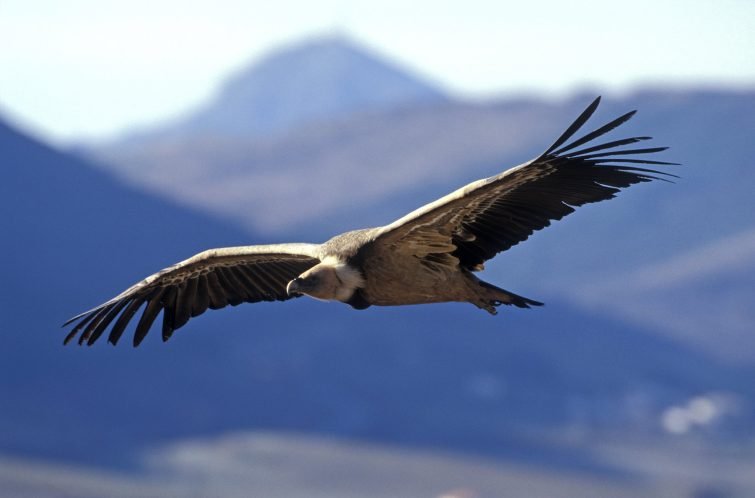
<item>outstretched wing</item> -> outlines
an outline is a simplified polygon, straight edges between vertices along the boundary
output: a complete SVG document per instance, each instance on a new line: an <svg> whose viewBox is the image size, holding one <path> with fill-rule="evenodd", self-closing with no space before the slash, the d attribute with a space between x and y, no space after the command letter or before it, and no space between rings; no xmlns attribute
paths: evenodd
<svg viewBox="0 0 755 498"><path fill-rule="evenodd" d="M636 164L669 165L673 163L637 158L642 155L664 151L666 147L640 148L622 148L651 138L643 136L621 139L593 145L586 145L630 119L636 111L630 112L567 144L596 110L600 101L599 96L545 153L535 159L495 176L474 182L412 212L380 230L373 243L399 253L417 256L426 264L460 265L471 270L480 269L484 261L528 238L532 233L573 212L575 207L612 198L621 189L637 183L660 179L659 175L674 175L631 165Z"/></svg>
<svg viewBox="0 0 755 498"><path fill-rule="evenodd" d="M162 339L167 341L174 331L187 323L189 319L203 313L208 309L218 309L230 305L235 306L243 302L287 300L286 286L288 282L319 262L318 252L319 244L281 244L224 248L205 251L150 276L100 306L71 318L63 325L76 324L63 343L68 343L80 333L78 343L92 345L115 320L108 338L109 343L116 344L130 321L142 305L147 304L136 327L133 344L139 346L159 313L163 310Z"/></svg>

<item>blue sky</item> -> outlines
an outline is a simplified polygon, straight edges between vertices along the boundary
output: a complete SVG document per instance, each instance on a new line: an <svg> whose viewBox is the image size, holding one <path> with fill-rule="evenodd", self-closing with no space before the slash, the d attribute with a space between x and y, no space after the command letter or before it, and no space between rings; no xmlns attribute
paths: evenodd
<svg viewBox="0 0 755 498"><path fill-rule="evenodd" d="M323 33L344 33L411 68L454 93L475 99L521 92L559 96L586 85L618 93L640 85L666 84L755 87L755 2L748 0L719 0L603 2L578 0L517 2L472 0L462 2L381 0L277 1L215 0L211 2L138 0L101 2L93 0L1 0L0 5L0 110L55 141L107 137L131 126L172 116L208 98L223 76L258 57L276 45Z"/></svg>

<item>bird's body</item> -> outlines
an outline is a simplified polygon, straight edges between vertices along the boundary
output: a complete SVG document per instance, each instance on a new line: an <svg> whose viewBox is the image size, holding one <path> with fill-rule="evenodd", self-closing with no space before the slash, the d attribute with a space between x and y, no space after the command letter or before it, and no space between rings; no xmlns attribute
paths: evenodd
<svg viewBox="0 0 755 498"><path fill-rule="evenodd" d="M354 287L352 293L344 292L343 296L348 295L348 299L337 299L361 310L371 305L389 306L446 302L470 302L495 314L495 306L489 303L497 298L502 302L514 301L516 296L482 282L468 269L461 267L453 257L448 258L447 264L443 264L443 257L418 260L414 257L406 257L400 251L386 250L376 243L383 231L383 227L349 232L335 237L323 245L324 255L324 266L332 265L337 268L336 274L357 271L362 275L362 284ZM519 304L524 307L526 303L538 305L538 302L520 298ZM345 288L351 291L351 287L346 284Z"/></svg>
<svg viewBox="0 0 755 498"><path fill-rule="evenodd" d="M206 251L146 278L109 301L66 322L77 322L65 342L80 334L79 343L92 344L111 326L108 340L115 345L138 310L145 306L134 333L134 346L141 342L161 310L163 314L162 336L166 340L189 319L211 309L248 302L284 300L304 294L323 300L341 301L355 308L446 302L468 302L495 315L497 306L504 304L525 308L542 304L486 283L474 276L488 259L524 240L535 231L574 211L574 207L611 198L623 187L656 179L661 172L628 165L635 164L674 164L666 162L625 157L662 151L666 148L617 149L650 137L632 137L583 148L579 148L619 126L635 113L631 112L564 146L593 113L600 102L597 98L547 151L535 159L490 178L476 181L412 212L386 226L343 233L322 244L301 243L223 248Z"/></svg>

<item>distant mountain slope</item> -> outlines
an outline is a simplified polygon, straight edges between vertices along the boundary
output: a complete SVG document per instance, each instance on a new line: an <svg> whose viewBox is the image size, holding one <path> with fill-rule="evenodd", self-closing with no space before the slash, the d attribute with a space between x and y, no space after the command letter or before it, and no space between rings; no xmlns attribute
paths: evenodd
<svg viewBox="0 0 755 498"><path fill-rule="evenodd" d="M442 91L368 49L344 37L323 37L307 40L281 49L230 77L212 100L199 109L188 112L175 122L133 134L127 142L153 141L157 139L190 139L197 136L227 137L232 136L264 136L282 132L306 124L326 121L354 114L441 102L448 99Z"/></svg>
<svg viewBox="0 0 755 498"><path fill-rule="evenodd" d="M114 172L128 182L229 218L251 229L272 233L283 233L308 226L316 219L333 227L347 227L354 223L384 223L420 202L414 198L423 195L439 196L481 175L480 171L498 172L518 151L524 159L561 130L580 110L581 102L559 106L530 102L520 105L476 105L446 102L434 106L372 114L309 127L305 126L279 137L271 139L199 137L189 140L167 141L97 150L95 156ZM289 202L293 197L306 204L306 210ZM268 208L276 210L273 218L266 213ZM385 202L399 196L401 202Z"/></svg>
<svg viewBox="0 0 755 498"><path fill-rule="evenodd" d="M242 244L248 236L209 216L176 207L169 202L124 187L88 163L55 150L25 136L0 120L0 202L2 243L0 249L3 272L0 309L3 318L0 369L0 448L63 457L78 453L81 446L97 454L93 439L108 424L99 410L121 406L125 377L112 379L112 364L103 356L80 360L74 351L61 348L61 323L75 311L94 305L142 277L166 265L212 246ZM137 368L131 379L140 385L150 385ZM111 400L98 391L114 387Z"/></svg>
<svg viewBox="0 0 755 498"><path fill-rule="evenodd" d="M584 107L591 97L577 96L564 102L512 101L484 104L445 103L409 111L384 113L337 121L327 126L306 127L273 140L200 138L156 143L151 146L104 150L97 154L111 169L128 181L268 233L283 233L325 220L335 228L360 223L383 223L474 179L490 175L527 160L547 147ZM683 176L676 187L636 188L624 195L638 196L640 202L671 211L663 216L691 219L696 210L705 209L705 218L716 218L715 235L722 236L745 227L751 218L718 215L733 210L746 214L755 210L751 188L755 182L747 169L753 149L748 132L755 126L755 92L668 91L641 92L623 99L606 99L590 126L596 126L630 109L640 109L636 117L612 136L639 134L656 135L656 144L673 147L664 157L684 163L683 167L668 170ZM601 210L619 210L621 218L611 217L610 223L638 221L633 203L601 204ZM682 234L683 239L700 243L708 240L705 230ZM292 197L307 203L303 210L289 202ZM262 207L274 208L277 216L270 218ZM685 232L694 228L682 219L683 223Z"/></svg>
<svg viewBox="0 0 755 498"><path fill-rule="evenodd" d="M123 187L87 163L37 143L5 125L0 125L1 208L11 215L0 218L3 283L0 313L3 317L0 362L0 452L41 456L106 465L129 465L144 448L179 438L245 429L288 430L435 448L444 448L562 466L600 467L601 463L579 447L563 446L562 431L586 435L618 434L625 439L650 436L664 442L661 418L668 408L707 393L726 393L742 407L736 414L717 406L709 424L691 436L716 439L749 431L753 427L751 370L724 365L680 345L608 319L598 319L554 302L539 311L508 310L493 318L471 306L458 304L354 311L344 306L301 299L290 303L249 305L199 316L164 346L153 332L139 350L100 344L92 348L62 347L61 322L72 314L96 304L153 271L210 246L267 241L262 238L238 233L216 220Z"/></svg>
<svg viewBox="0 0 755 498"><path fill-rule="evenodd" d="M664 261L648 265L607 280L586 282L571 298L600 313L614 313L630 321L663 329L680 340L696 343L702 349L718 352L723 357L752 363L755 358L755 284L755 222L752 228L703 246L690 249Z"/></svg>

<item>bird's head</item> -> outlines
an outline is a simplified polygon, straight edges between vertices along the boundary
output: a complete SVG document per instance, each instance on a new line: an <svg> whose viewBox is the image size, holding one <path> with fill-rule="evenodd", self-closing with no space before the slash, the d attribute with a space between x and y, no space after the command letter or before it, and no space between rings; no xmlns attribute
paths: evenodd
<svg viewBox="0 0 755 498"><path fill-rule="evenodd" d="M348 301L352 296L355 290L363 285L363 280L358 271L348 266L347 264L325 260L289 282L286 289L288 296L305 294L311 297L323 300L329 300Z"/></svg>

